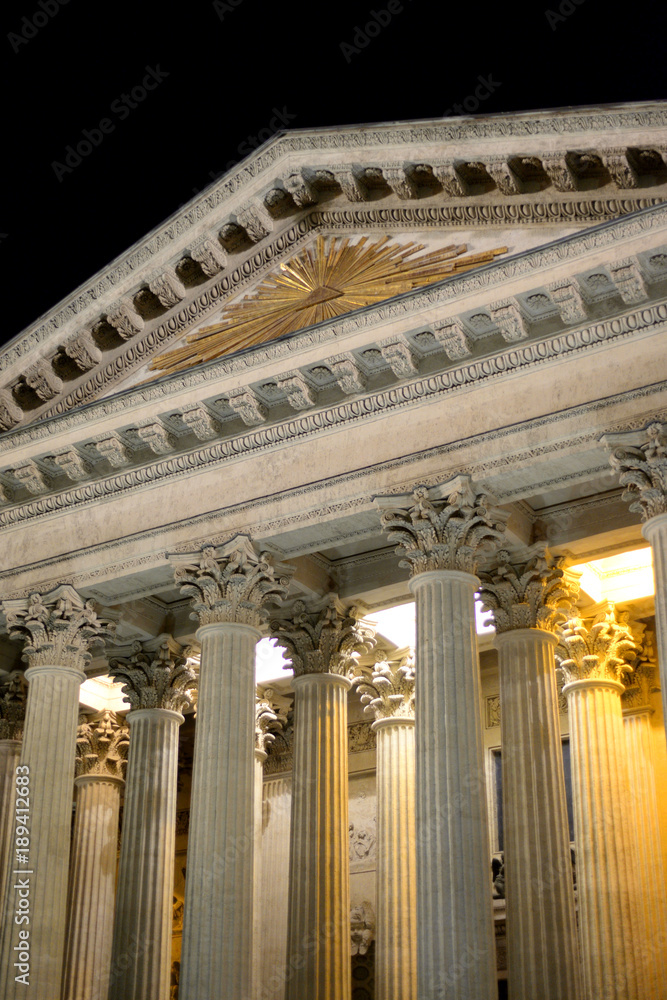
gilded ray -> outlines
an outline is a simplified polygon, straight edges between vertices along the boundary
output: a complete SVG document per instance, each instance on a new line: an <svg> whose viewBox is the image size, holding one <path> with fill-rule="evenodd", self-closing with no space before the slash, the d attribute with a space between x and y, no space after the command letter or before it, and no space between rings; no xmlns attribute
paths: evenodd
<svg viewBox="0 0 667 1000"><path fill-rule="evenodd" d="M318 237L315 246L304 249L264 279L253 293L225 307L221 319L189 336L185 344L151 361L150 368L165 373L177 372L230 353L256 345L395 296L404 292L436 282L492 261L495 256L508 252L505 246L469 255L466 245L451 245L424 254L425 245L412 242L402 245L384 237L372 243L364 236L354 244L348 239Z"/></svg>

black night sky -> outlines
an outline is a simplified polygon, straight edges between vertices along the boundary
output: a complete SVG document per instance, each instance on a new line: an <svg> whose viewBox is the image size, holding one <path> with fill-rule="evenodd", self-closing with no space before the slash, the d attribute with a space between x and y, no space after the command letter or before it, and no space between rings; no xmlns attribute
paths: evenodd
<svg viewBox="0 0 667 1000"><path fill-rule="evenodd" d="M0 273L3 279L3 341L11 338L180 207L277 129L440 117L465 110L484 115L521 110L664 99L666 7L643 1L624 7L622 20L601 0L563 0L550 4L446 4L401 0L323 5L294 0L288 4L261 4L256 0L191 0L183 6L120 0L113 4L75 0L7 1L3 9L4 184L0 215ZM473 96L482 79L490 93L476 108Z"/></svg>

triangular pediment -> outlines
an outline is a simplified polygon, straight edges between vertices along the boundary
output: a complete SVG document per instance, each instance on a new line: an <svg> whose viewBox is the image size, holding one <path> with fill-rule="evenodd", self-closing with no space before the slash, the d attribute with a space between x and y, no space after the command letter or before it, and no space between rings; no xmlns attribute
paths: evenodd
<svg viewBox="0 0 667 1000"><path fill-rule="evenodd" d="M509 115L486 119L462 119L295 132L273 139L13 341L0 354L0 427L5 430L52 417L156 376L153 360L184 345L204 327L221 323L229 303L252 296L279 267L316 243L317 238L378 241L385 235L401 247L418 241L430 254L452 244L465 244L470 254L505 245L510 258L662 202L667 198L667 163L661 152L667 144L667 111L663 102L605 108ZM334 282L310 287L300 311L313 313L342 301Z"/></svg>

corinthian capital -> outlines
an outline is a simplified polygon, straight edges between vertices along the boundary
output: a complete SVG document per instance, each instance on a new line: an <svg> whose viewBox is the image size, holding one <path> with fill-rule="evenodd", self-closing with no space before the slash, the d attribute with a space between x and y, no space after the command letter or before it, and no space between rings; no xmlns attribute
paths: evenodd
<svg viewBox="0 0 667 1000"><path fill-rule="evenodd" d="M81 716L77 732L76 755L75 768L77 777L87 775L124 778L129 744L129 729L116 714L109 710L105 710L91 717Z"/></svg>
<svg viewBox="0 0 667 1000"><path fill-rule="evenodd" d="M400 565L409 569L412 575L435 570L457 570L475 574L480 549L496 542L503 537L507 515L492 505L492 498L474 485L468 476L461 475L441 486L432 488L418 486L413 493L399 496L376 497L375 502L381 511L381 521L390 541L398 542L397 553L403 555Z"/></svg>
<svg viewBox="0 0 667 1000"><path fill-rule="evenodd" d="M642 433L632 432L606 435L602 440L611 449L610 462L612 466L619 474L620 484L625 487L624 499L630 501L630 510L641 514L645 521L659 514L667 513L667 429L660 422L649 425Z"/></svg>
<svg viewBox="0 0 667 1000"><path fill-rule="evenodd" d="M494 572L479 574L482 584L479 593L484 609L491 612L496 630L500 633L518 629L540 629L553 632L559 622L566 619L578 594L578 587L574 582L568 581L562 568L562 557L553 557L543 547L529 561L519 564L510 563L510 552L502 549L498 554L497 567Z"/></svg>
<svg viewBox="0 0 667 1000"><path fill-rule="evenodd" d="M109 673L122 685L123 691L133 710L142 709L164 709L181 712L192 706L197 682L196 674L188 665L182 649L170 636L162 635L150 643L135 643L130 656L109 659Z"/></svg>
<svg viewBox="0 0 667 1000"><path fill-rule="evenodd" d="M285 596L293 569L283 564L273 564L271 555L266 552L258 553L247 535L239 535L220 546L205 546L194 563L192 555L171 557L175 568L175 581L181 585L181 591L193 599L194 612L191 616L202 625L224 622L233 622L258 627L264 614L262 606L267 603L279 603Z"/></svg>
<svg viewBox="0 0 667 1000"><path fill-rule="evenodd" d="M84 601L72 586L62 585L43 595L34 592L28 599L5 600L3 606L11 639L22 639L25 643L22 659L31 666L72 666L82 669L91 659L89 648L112 636L116 626L112 622L98 618L92 601Z"/></svg>
<svg viewBox="0 0 667 1000"><path fill-rule="evenodd" d="M27 689L27 683L22 671L17 670L12 672L0 682L0 739L18 740L22 739L25 716Z"/></svg>
<svg viewBox="0 0 667 1000"><path fill-rule="evenodd" d="M355 664L355 654L369 650L375 642L373 629L358 620L354 608L345 609L337 595L332 593L311 604L299 599L284 606L270 621L271 633L278 643L286 647L296 676L317 673L330 673L345 676Z"/></svg>
<svg viewBox="0 0 667 1000"><path fill-rule="evenodd" d="M409 653L396 661L380 661L374 666L371 679L362 678L357 685L366 714L374 716L376 720L387 719L414 719L415 683L414 660L412 654Z"/></svg>
<svg viewBox="0 0 667 1000"><path fill-rule="evenodd" d="M606 606L591 619L573 617L562 626L560 633L560 644L556 651L556 657L565 685L584 680L604 680L622 683L624 676L631 672L639 649L627 622L627 614L617 613L613 604L607 602Z"/></svg>

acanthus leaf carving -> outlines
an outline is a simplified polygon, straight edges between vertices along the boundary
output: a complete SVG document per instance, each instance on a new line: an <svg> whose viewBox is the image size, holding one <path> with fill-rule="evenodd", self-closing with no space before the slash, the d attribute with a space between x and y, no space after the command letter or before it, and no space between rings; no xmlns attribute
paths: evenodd
<svg viewBox="0 0 667 1000"><path fill-rule="evenodd" d="M625 676L631 674L638 651L638 646L628 623L628 613L617 613L611 601L606 603L591 619L574 616L564 623L559 630L560 643L556 650L556 658L561 676L565 687L580 681L598 680L622 683Z"/></svg>
<svg viewBox="0 0 667 1000"><path fill-rule="evenodd" d="M109 323L123 340L131 339L144 329L144 320L137 311L131 299L124 296L107 310L106 318Z"/></svg>
<svg viewBox="0 0 667 1000"><path fill-rule="evenodd" d="M286 647L295 675L299 676L317 673L328 673L346 676L356 665L356 654L369 650L375 643L373 628L360 621L354 607L345 608L335 593L329 593L320 599L309 603L299 598L286 604L270 618L270 632L278 643Z"/></svg>
<svg viewBox="0 0 667 1000"><path fill-rule="evenodd" d="M81 716L77 732L75 770L76 776L91 775L124 778L126 769L129 744L129 729L120 717L107 709L92 716Z"/></svg>
<svg viewBox="0 0 667 1000"><path fill-rule="evenodd" d="M430 489L424 486L417 486L411 495L376 497L375 502L381 513L381 521L390 541L398 543L397 553L404 556L399 565L410 570L411 576L434 570L456 570L474 574L481 549L497 544L504 534L507 514L492 506L493 498L472 483L470 477L461 475L441 486Z"/></svg>
<svg viewBox="0 0 667 1000"><path fill-rule="evenodd" d="M102 361L102 353L93 341L92 335L88 331L84 331L66 342L63 348L66 355L72 359L81 371L86 372L92 369Z"/></svg>
<svg viewBox="0 0 667 1000"><path fill-rule="evenodd" d="M39 398L44 401L49 401L59 394L63 387L63 382L55 373L50 363L42 360L36 363L25 372L24 379L26 384L33 389Z"/></svg>
<svg viewBox="0 0 667 1000"><path fill-rule="evenodd" d="M217 239L209 238L203 238L190 247L190 255L200 266L207 276L212 277L216 275L226 267L228 262L227 254Z"/></svg>
<svg viewBox="0 0 667 1000"><path fill-rule="evenodd" d="M414 719L415 681L415 671L414 658L411 651L396 661L384 660L376 663L373 669L371 678L362 677L355 681L365 712L377 719Z"/></svg>
<svg viewBox="0 0 667 1000"><path fill-rule="evenodd" d="M432 328L433 334L440 344L450 360L457 361L471 356L473 345L472 339L465 330L459 319L455 318L441 323L433 324Z"/></svg>
<svg viewBox="0 0 667 1000"><path fill-rule="evenodd" d="M31 666L73 666L81 670L91 659L90 648L114 636L115 624L97 616L93 601L84 601L71 585L61 585L43 595L34 592L29 598L8 600L3 603L10 639L24 641L23 660Z"/></svg>
<svg viewBox="0 0 667 1000"><path fill-rule="evenodd" d="M109 662L109 673L120 684L132 710L145 709L162 709L182 713L194 704L197 681L197 673L188 665L182 649L171 636L164 634L149 643L134 643L129 657L110 657Z"/></svg>
<svg viewBox="0 0 667 1000"><path fill-rule="evenodd" d="M237 535L227 542L217 546L204 546L199 554L177 555L172 556L175 572L175 579L183 594L192 598L194 611L191 616L202 625L224 622L234 622L258 627L266 613L263 606L268 603L279 603L287 592L293 569L283 564L275 564L267 551L258 553L248 535Z"/></svg>
<svg viewBox="0 0 667 1000"><path fill-rule="evenodd" d="M645 430L647 440L638 446L629 445L614 446L627 435L606 435L603 439L605 444L613 449L610 457L611 466L618 472L621 486L625 487L623 498L630 503L630 510L642 514L642 519L646 521L657 515L667 513L667 432L663 424L653 422Z"/></svg>
<svg viewBox="0 0 667 1000"><path fill-rule="evenodd" d="M519 629L540 629L555 633L558 623L565 620L571 613L578 594L578 587L572 580L567 578L562 567L563 557L553 557L541 543L538 549L527 562L512 563L510 553L504 549L499 551L495 571L480 574L481 584L479 594L484 610L491 612L493 623L498 633Z"/></svg>

